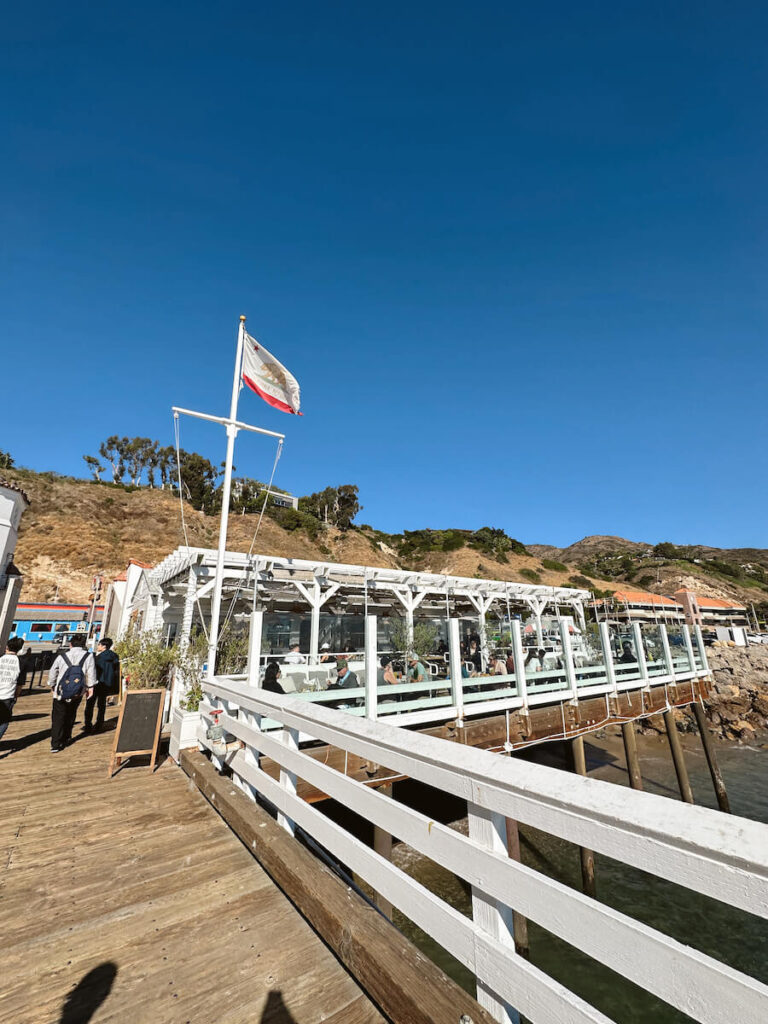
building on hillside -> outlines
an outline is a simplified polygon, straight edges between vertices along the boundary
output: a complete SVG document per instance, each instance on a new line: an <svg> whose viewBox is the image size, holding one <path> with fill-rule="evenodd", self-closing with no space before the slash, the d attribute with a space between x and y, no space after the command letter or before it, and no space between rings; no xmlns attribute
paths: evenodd
<svg viewBox="0 0 768 1024"><path fill-rule="evenodd" d="M36 604L19 603L13 623L13 634L22 638L32 644L68 644L74 634L85 634L88 646L96 643L101 633L103 606L97 604L91 614L91 604L40 603Z"/></svg>
<svg viewBox="0 0 768 1024"><path fill-rule="evenodd" d="M261 494L265 493L271 497L271 505L281 508L292 508L298 510L299 498L286 492L275 490L267 489ZM232 498L236 500L241 497L247 482L241 479L233 479L231 487Z"/></svg>
<svg viewBox="0 0 768 1024"><path fill-rule="evenodd" d="M593 601L591 606L598 621L609 621L619 623L681 623L685 621L684 609L679 602L668 597L648 592L629 590L617 590L611 598Z"/></svg>
<svg viewBox="0 0 768 1024"><path fill-rule="evenodd" d="M4 651L6 643L12 631L12 626L22 586L22 577L13 560L18 536L18 530L22 514L31 505L26 494L18 485L0 478L0 652Z"/></svg>
<svg viewBox="0 0 768 1024"><path fill-rule="evenodd" d="M325 649L333 654L359 652L364 648L365 615L376 615L379 650L392 650L399 623L429 623L434 627L436 648L448 643L447 617L459 619L462 637L478 636L485 643L486 621L509 621L511 617L531 618L538 645L543 643L545 614L571 616L584 629L584 606L591 596L587 590L440 575L391 569L226 552L222 600L222 621L234 624L236 631L245 631L254 606L263 612L263 653L282 656L296 642L311 664L316 664ZM216 550L180 547L152 569L143 570L132 599L126 604L122 622L135 621L140 628L160 630L168 642L187 640L192 630L208 625L216 567Z"/></svg>
<svg viewBox="0 0 768 1024"><path fill-rule="evenodd" d="M701 595L684 588L677 591L674 596L683 608L686 622L690 625L698 625L705 628L728 627L750 627L746 607L735 601L714 598Z"/></svg>
<svg viewBox="0 0 768 1024"><path fill-rule="evenodd" d="M150 565L131 558L125 571L115 578L107 587L104 603L103 635L115 639L123 634L128 626L129 618L129 610L144 571L150 569Z"/></svg>

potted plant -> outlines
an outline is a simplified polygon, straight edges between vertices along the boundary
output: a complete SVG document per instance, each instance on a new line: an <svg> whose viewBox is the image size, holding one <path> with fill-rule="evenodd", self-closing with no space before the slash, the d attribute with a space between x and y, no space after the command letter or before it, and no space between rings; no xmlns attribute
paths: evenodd
<svg viewBox="0 0 768 1024"><path fill-rule="evenodd" d="M175 682L180 688L178 699L172 710L171 723L170 755L178 762L180 750L198 745L198 728L201 718L199 708L203 695L203 668L207 652L207 640L201 632L190 638L187 644L174 649L174 666Z"/></svg>

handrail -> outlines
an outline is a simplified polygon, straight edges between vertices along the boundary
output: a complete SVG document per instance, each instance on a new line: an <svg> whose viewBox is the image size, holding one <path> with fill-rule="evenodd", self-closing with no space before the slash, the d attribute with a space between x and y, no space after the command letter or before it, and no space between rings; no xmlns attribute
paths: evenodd
<svg viewBox="0 0 768 1024"><path fill-rule="evenodd" d="M730 1022L735 1004L742 1022L765 1020L768 1013L768 988L733 969L512 860L405 807L303 753L289 738L299 731L466 799L476 835L494 835L487 822L511 817L768 918L768 828L764 825L523 762L372 721L223 680L203 684L209 697L225 706L220 723L246 746L228 759L228 764L247 792L259 792L276 806L289 827L298 823L475 972L488 1009L511 1003L532 1020L603 1021L607 1019L517 957L503 929L492 936L451 909L295 795L297 775L466 879L480 895L484 919L495 920L482 898L503 910L508 905L695 1018L710 1024ZM252 753L267 755L280 765L282 783L268 777ZM283 735L262 733L257 721L263 716L284 723Z"/></svg>

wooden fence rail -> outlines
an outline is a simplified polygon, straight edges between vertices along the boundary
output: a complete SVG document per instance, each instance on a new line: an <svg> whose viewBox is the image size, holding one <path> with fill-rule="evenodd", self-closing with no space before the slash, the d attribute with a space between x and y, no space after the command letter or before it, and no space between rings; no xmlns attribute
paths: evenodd
<svg viewBox="0 0 768 1024"><path fill-rule="evenodd" d="M207 681L200 740L220 770L225 762L245 794L267 800L288 832L299 826L354 871L476 975L479 1002L500 1021L516 1020L516 1009L532 1022L604 1022L608 1018L515 953L512 931L513 909L698 1021L708 1024L731 1024L736 1009L742 1024L761 1024L768 1019L768 987L706 955L508 857L505 821L509 817L763 917L768 917L768 826L595 780L587 779L399 728L384 721L357 718L292 697L272 694L229 679ZM466 880L472 887L473 919L466 918L296 794L297 777L308 782L375 825ZM297 744L297 735L309 736L468 801L469 836L463 836L307 755ZM218 756L205 730L215 709L228 738L240 740L240 748ZM258 767L261 754L281 765L279 781ZM262 732L261 722L281 722L281 731Z"/></svg>

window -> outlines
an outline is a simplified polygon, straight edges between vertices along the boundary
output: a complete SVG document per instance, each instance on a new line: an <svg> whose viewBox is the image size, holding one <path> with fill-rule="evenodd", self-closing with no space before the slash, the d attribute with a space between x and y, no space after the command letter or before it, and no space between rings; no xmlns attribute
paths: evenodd
<svg viewBox="0 0 768 1024"><path fill-rule="evenodd" d="M51 632L54 625L50 622L38 622L32 624L30 628L32 632Z"/></svg>
<svg viewBox="0 0 768 1024"><path fill-rule="evenodd" d="M55 627L55 633L61 633L69 631L69 623L57 623Z"/></svg>

